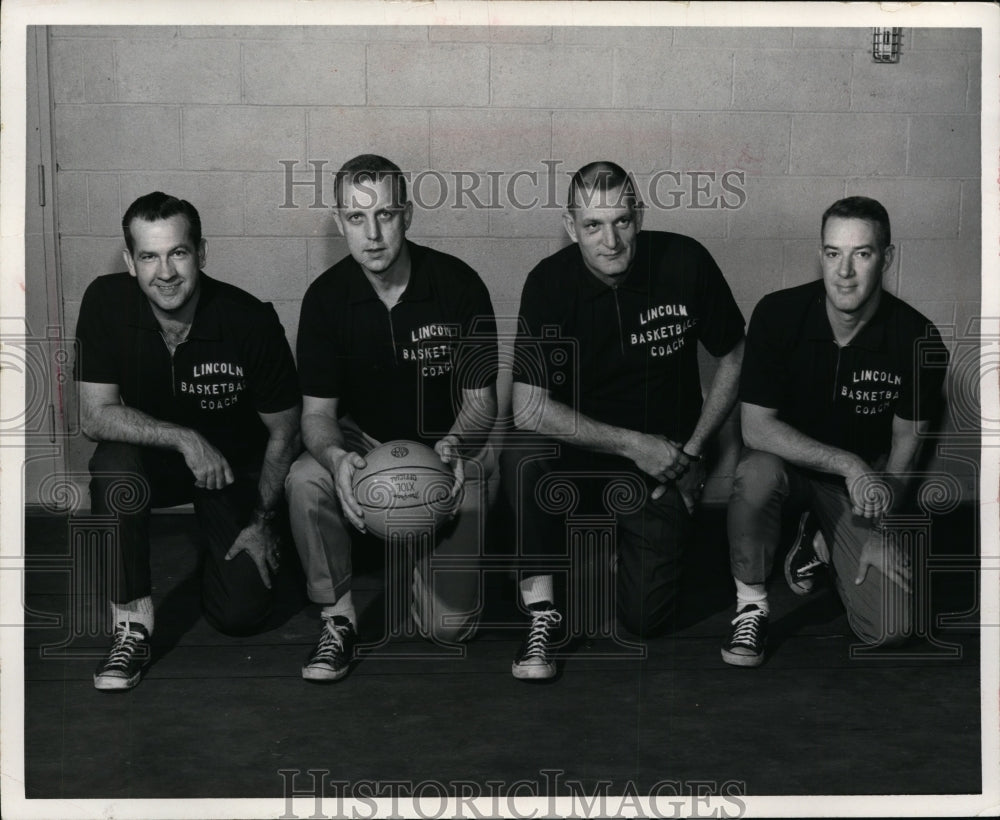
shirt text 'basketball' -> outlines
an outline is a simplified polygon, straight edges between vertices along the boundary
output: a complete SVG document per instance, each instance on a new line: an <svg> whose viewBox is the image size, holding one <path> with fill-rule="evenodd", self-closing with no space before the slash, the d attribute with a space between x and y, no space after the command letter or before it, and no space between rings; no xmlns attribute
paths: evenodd
<svg viewBox="0 0 1000 820"><path fill-rule="evenodd" d="M191 381L181 380L178 387L182 394L204 397L199 400L199 407L204 410L220 410L234 406L238 402L240 393L246 389L243 366L230 362L202 362L192 366ZM228 377L223 380L216 377Z"/></svg>
<svg viewBox="0 0 1000 820"><path fill-rule="evenodd" d="M643 311L638 318L640 326L646 326L653 322L670 317L678 319L678 321L662 323L657 326L631 333L629 337L630 345L648 345L650 357L665 357L684 347L686 340L685 333L697 324L697 320L689 317L687 306L683 304L662 304Z"/></svg>
<svg viewBox="0 0 1000 820"><path fill-rule="evenodd" d="M865 369L853 371L850 385L841 385L841 396L849 401L855 401L854 412L858 415L879 415L888 411L899 397L902 379L900 375L883 370Z"/></svg>

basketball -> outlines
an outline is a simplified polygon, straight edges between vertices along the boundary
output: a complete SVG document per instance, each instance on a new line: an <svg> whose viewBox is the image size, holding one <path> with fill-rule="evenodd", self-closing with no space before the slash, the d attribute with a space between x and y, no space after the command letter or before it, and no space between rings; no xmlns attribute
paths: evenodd
<svg viewBox="0 0 1000 820"><path fill-rule="evenodd" d="M453 473L432 448L413 441L395 440L376 447L365 455L366 467L357 471L353 479L353 487L356 498L363 511L366 530L384 539L389 534L399 534L405 537L431 533L449 518L456 502L450 496L454 481Z"/></svg>

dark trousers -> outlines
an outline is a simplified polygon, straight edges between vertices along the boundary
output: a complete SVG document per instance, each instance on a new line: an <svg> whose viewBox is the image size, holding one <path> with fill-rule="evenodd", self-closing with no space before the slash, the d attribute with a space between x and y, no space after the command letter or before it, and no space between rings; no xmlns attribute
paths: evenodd
<svg viewBox="0 0 1000 820"><path fill-rule="evenodd" d="M526 445L523 440L505 449L502 472L505 489L515 514L519 554L533 558L530 569L522 569L521 576L549 574L544 568L544 556L567 558L568 531L572 527L585 539L588 527L598 531L613 522L617 557L615 590L618 619L629 632L642 637L664 630L675 610L684 552L694 539L695 524L674 484L655 502L649 494L658 485L626 459L592 453L540 436Z"/></svg>
<svg viewBox="0 0 1000 820"><path fill-rule="evenodd" d="M151 509L193 502L202 544L201 581L203 611L206 618L220 632L235 635L258 632L271 610L272 593L264 584L252 559L243 551L227 562L225 555L249 520L256 500L257 475L237 472L235 482L222 490L196 489L192 473L177 452L113 442L100 442L89 463L92 514L117 518L117 569L112 600L123 603L151 594L149 522Z"/></svg>

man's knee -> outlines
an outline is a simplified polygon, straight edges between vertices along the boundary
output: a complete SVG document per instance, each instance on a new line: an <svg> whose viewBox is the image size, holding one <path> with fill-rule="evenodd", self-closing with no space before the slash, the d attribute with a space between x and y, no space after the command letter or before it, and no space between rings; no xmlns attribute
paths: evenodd
<svg viewBox="0 0 1000 820"><path fill-rule="evenodd" d="M333 479L329 472L308 453L303 453L291 466L285 480L285 490L290 510L294 516L296 510L307 510L326 500L332 500L335 496Z"/></svg>
<svg viewBox="0 0 1000 820"><path fill-rule="evenodd" d="M732 498L739 498L751 504L762 503L785 489L787 482L786 466L784 461L776 455L762 451L746 449L741 456L734 475L732 493Z"/></svg>

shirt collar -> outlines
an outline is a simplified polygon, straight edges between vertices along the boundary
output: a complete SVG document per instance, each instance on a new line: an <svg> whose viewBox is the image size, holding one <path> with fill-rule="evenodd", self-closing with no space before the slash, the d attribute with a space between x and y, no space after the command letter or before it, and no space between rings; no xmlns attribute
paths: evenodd
<svg viewBox="0 0 1000 820"><path fill-rule="evenodd" d="M584 282L584 290L587 298L594 299L617 290L629 291L641 294L647 294L649 288L650 274L650 249L649 238L646 233L640 232L637 239L636 253L630 269L622 280L614 287L603 282L587 268L578 244L574 245L574 257Z"/></svg>
<svg viewBox="0 0 1000 820"><path fill-rule="evenodd" d="M405 239L410 258L410 277L406 287L399 300L401 302L420 301L432 298L433 294L430 279L426 268L427 260L426 248ZM348 299L352 304L378 299L377 293L358 263L350 256L349 268Z"/></svg>
<svg viewBox="0 0 1000 820"><path fill-rule="evenodd" d="M868 322L846 346L878 351L884 346L885 328L892 296L883 290L878 308ZM826 291L822 280L818 280L815 294L808 307L806 318L807 335L811 340L832 341L834 336L826 310Z"/></svg>
<svg viewBox="0 0 1000 820"><path fill-rule="evenodd" d="M187 336L188 339L198 338L210 340L221 338L221 323L216 297L219 283L200 270L200 291L191 327ZM139 286L133 278L133 309L128 311L128 320L130 325L144 329L158 332L162 330L148 299Z"/></svg>

